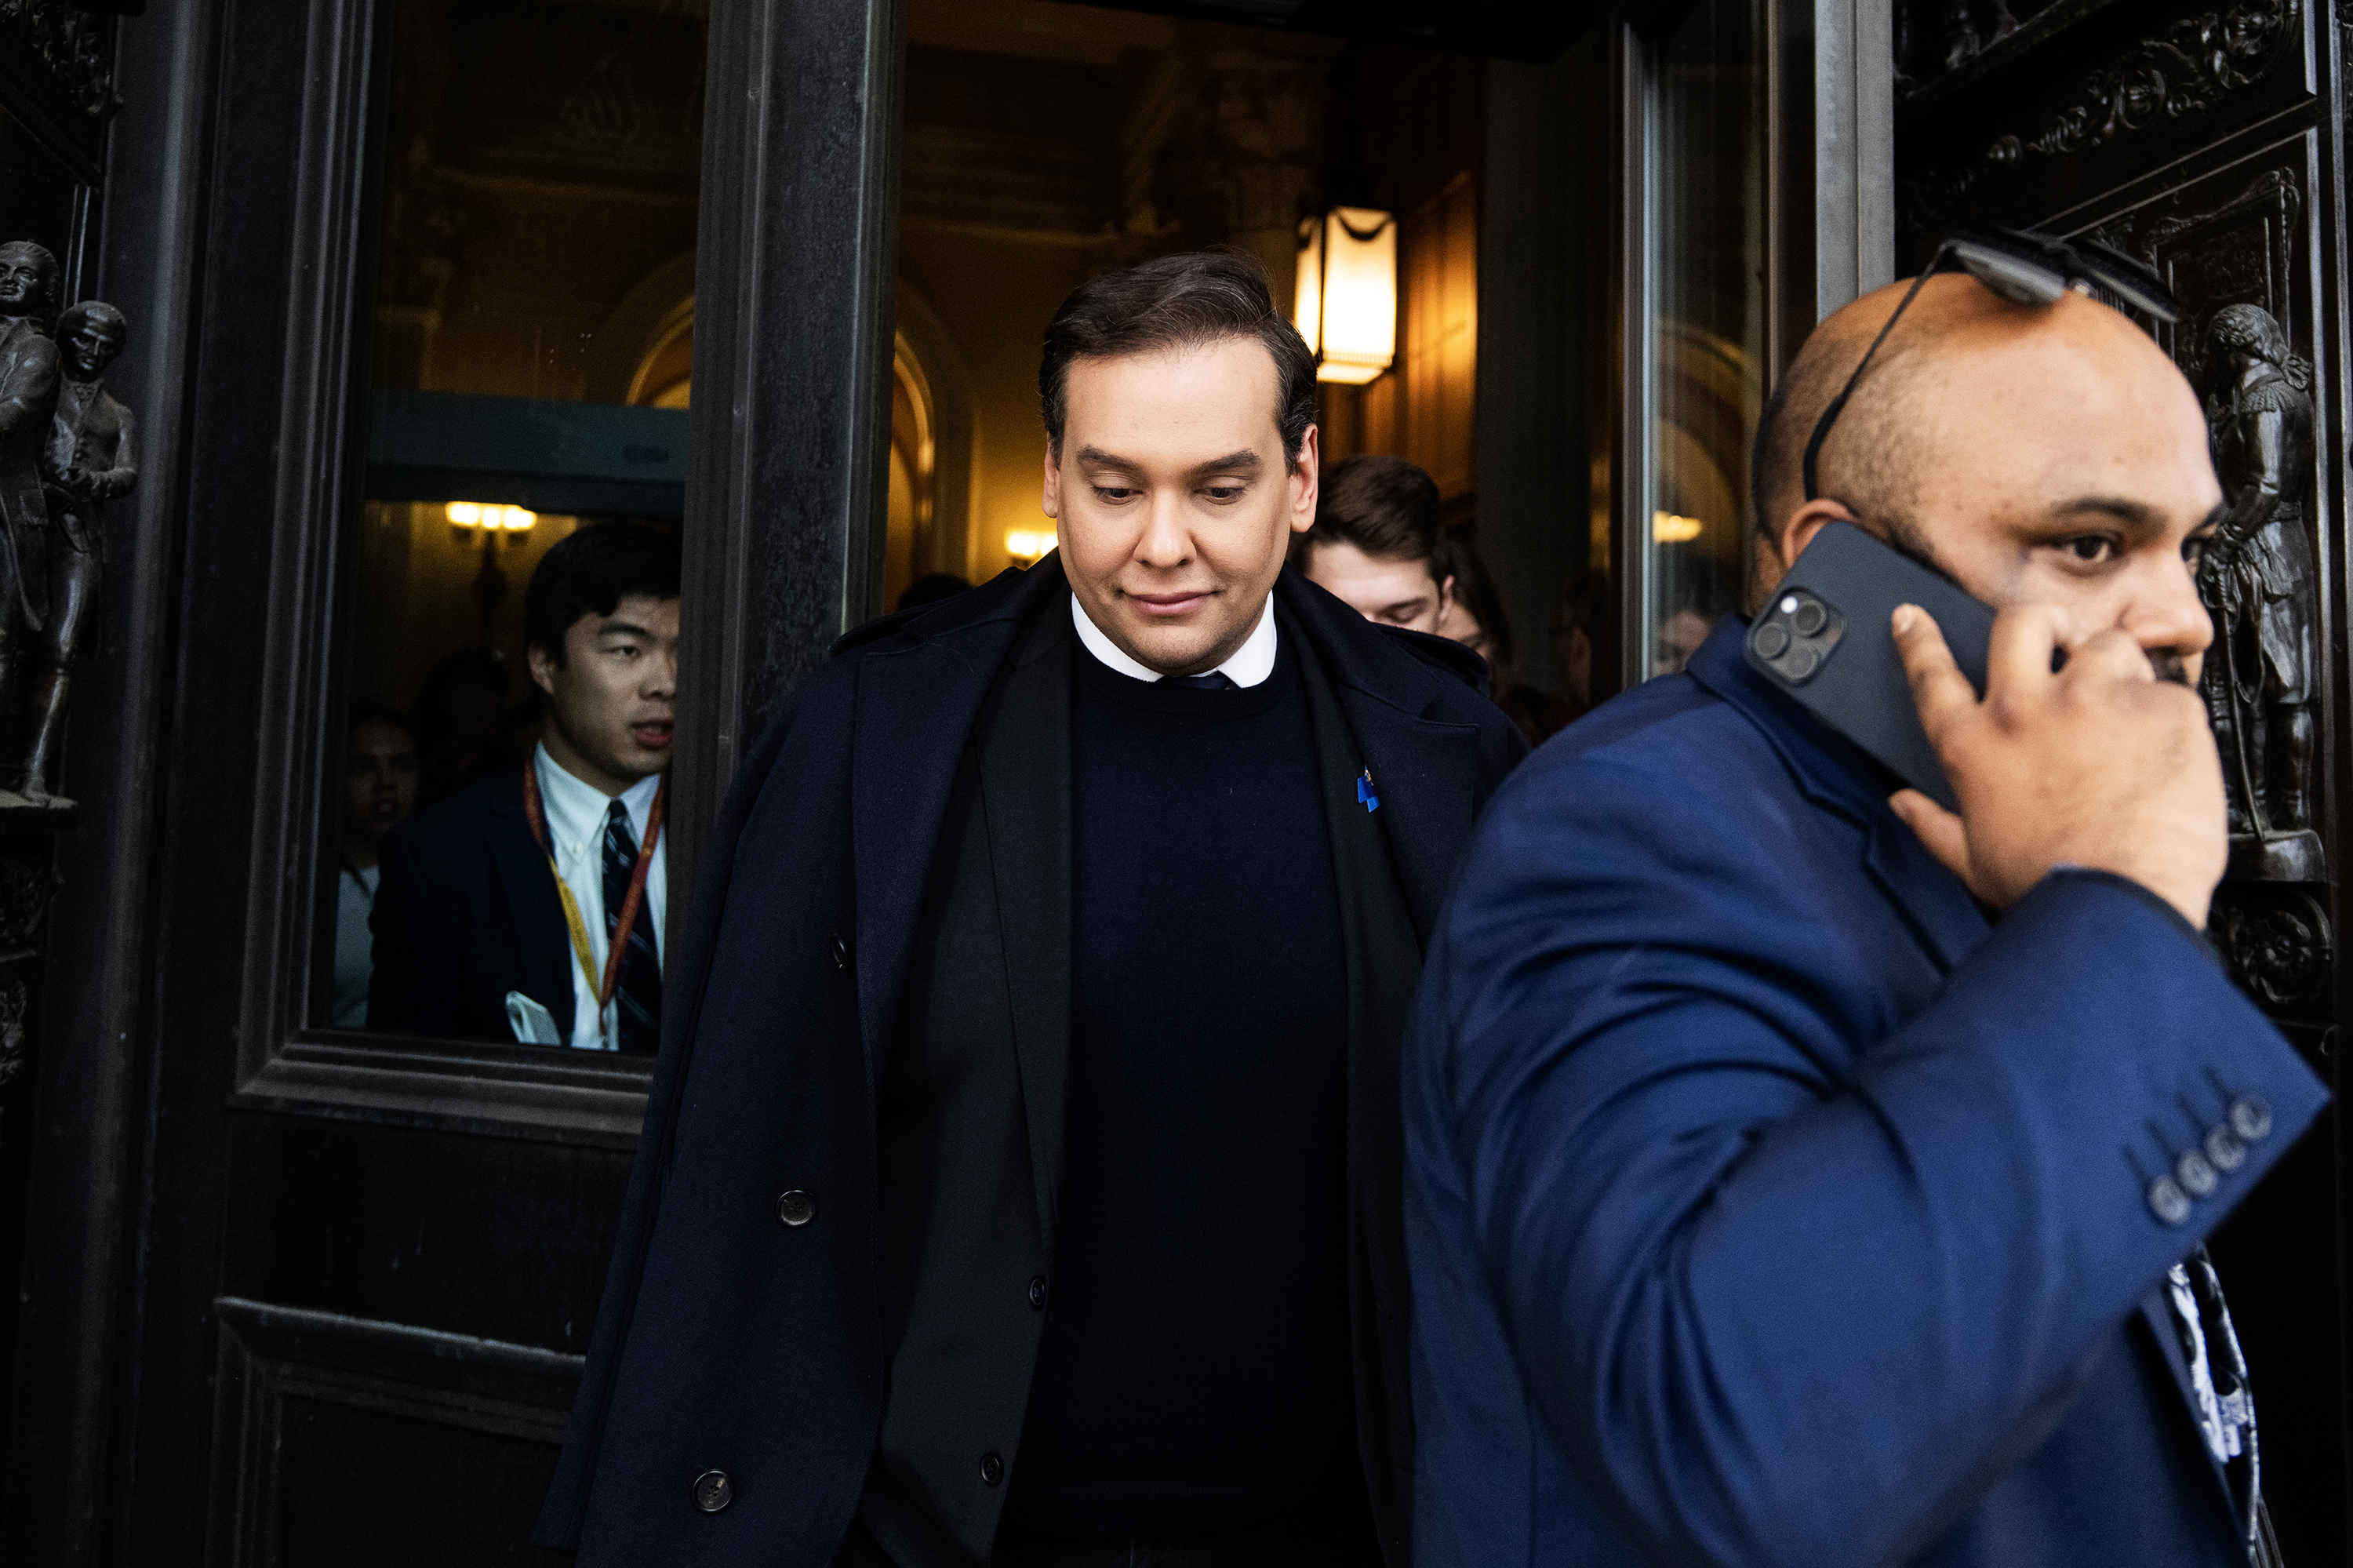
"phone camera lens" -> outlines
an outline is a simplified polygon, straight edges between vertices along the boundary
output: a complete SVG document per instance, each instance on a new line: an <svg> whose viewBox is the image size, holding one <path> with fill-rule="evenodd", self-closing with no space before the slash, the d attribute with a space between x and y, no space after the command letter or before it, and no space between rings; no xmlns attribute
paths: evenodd
<svg viewBox="0 0 2353 1568"><path fill-rule="evenodd" d="M1800 645L1792 650L1787 659L1781 662L1780 668L1791 682L1801 682L1813 675L1820 662L1820 656L1812 648Z"/></svg>
<svg viewBox="0 0 2353 1568"><path fill-rule="evenodd" d="M1822 605L1817 601L1808 600L1800 604L1791 618L1799 635L1811 637L1820 632L1826 623L1827 614Z"/></svg>
<svg viewBox="0 0 2353 1568"><path fill-rule="evenodd" d="M1790 639L1787 629L1777 622L1769 622L1757 630L1755 640L1755 647L1758 655L1768 661L1778 660L1789 647Z"/></svg>

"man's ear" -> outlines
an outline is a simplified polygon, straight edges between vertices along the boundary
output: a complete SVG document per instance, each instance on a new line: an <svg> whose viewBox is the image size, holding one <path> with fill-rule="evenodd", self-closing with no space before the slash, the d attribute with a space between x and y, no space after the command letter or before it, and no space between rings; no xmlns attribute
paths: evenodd
<svg viewBox="0 0 2353 1568"><path fill-rule="evenodd" d="M536 641L526 647L526 664L531 680L541 691L553 696L557 665L547 651Z"/></svg>
<svg viewBox="0 0 2353 1568"><path fill-rule="evenodd" d="M1050 443L1044 454L1041 506L1044 514L1059 521L1060 471L1053 446Z"/></svg>
<svg viewBox="0 0 2353 1568"><path fill-rule="evenodd" d="M1804 503L1787 518L1777 532L1776 542L1780 570L1786 571L1829 522L1839 521L1860 524L1860 521L1844 503L1828 498L1820 498Z"/></svg>
<svg viewBox="0 0 2353 1568"><path fill-rule="evenodd" d="M1320 494L1320 431L1317 426L1312 423L1305 428L1297 459L1289 476L1293 488L1290 528L1294 533L1304 533L1314 525Z"/></svg>

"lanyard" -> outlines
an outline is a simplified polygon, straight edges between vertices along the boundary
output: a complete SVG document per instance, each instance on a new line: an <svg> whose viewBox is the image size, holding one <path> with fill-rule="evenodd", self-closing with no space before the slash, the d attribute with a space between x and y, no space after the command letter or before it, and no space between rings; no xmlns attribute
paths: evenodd
<svg viewBox="0 0 2353 1568"><path fill-rule="evenodd" d="M549 862L569 930L572 946L583 977L596 996L600 1010L610 1003L616 989L622 958L642 905L650 861L663 824L667 784L666 774L658 785L627 895L610 941L601 985L596 970L586 927L575 896L555 862L547 832L535 758L529 758L522 768L524 806L533 839Z"/></svg>

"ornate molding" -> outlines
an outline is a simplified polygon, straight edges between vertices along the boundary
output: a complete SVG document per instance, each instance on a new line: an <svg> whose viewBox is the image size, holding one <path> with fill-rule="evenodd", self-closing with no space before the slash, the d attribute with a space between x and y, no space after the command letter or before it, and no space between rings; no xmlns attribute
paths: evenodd
<svg viewBox="0 0 2353 1568"><path fill-rule="evenodd" d="M22 1073L26 1065L26 1018L28 1002L28 987L23 980L16 980L0 987L0 1089L4 1089Z"/></svg>
<svg viewBox="0 0 2353 1568"><path fill-rule="evenodd" d="M2300 231L2303 194L2295 170L2280 166L2261 173L2236 196L2216 207L2192 214L2154 208L2137 209L2089 230L2089 237L2139 256L2157 266L2164 243L2189 229L2249 212L2261 211L2278 216L2284 235L2292 238Z"/></svg>
<svg viewBox="0 0 2353 1568"><path fill-rule="evenodd" d="M31 33L35 49L46 68L77 107L95 119L112 115L124 101L114 90L111 33L102 18L65 0L0 0L0 18L23 24Z"/></svg>
<svg viewBox="0 0 2353 1568"><path fill-rule="evenodd" d="M2232 6L2180 20L2161 34L2146 38L2085 79L2072 95L2073 101L2030 132L1999 135L1978 160L1930 168L1902 182L1898 194L1899 219L1907 230L1921 231L1989 176L2014 172L2033 157L2062 155L2119 141L2154 126L2197 115L2270 75L2288 52L2282 42L2291 38L2300 0L2242 0Z"/></svg>
<svg viewBox="0 0 2353 1568"><path fill-rule="evenodd" d="M38 935L58 882L50 864L50 841L44 836L12 841L7 850L0 853L0 951L15 951L31 947Z"/></svg>
<svg viewBox="0 0 2353 1568"><path fill-rule="evenodd" d="M2312 897L2296 892L2265 907L2219 906L2210 926L2210 934L2238 982L2257 999L2274 1008L2294 1007L2318 998L2330 975L2334 959L2333 935L2326 911Z"/></svg>

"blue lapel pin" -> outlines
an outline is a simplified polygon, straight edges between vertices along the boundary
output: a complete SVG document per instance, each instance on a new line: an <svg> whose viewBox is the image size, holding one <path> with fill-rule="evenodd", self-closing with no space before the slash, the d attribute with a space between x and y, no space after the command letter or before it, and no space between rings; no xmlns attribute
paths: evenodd
<svg viewBox="0 0 2353 1568"><path fill-rule="evenodd" d="M1356 781L1356 799L1365 808L1368 814L1377 810L1380 803L1367 768Z"/></svg>

